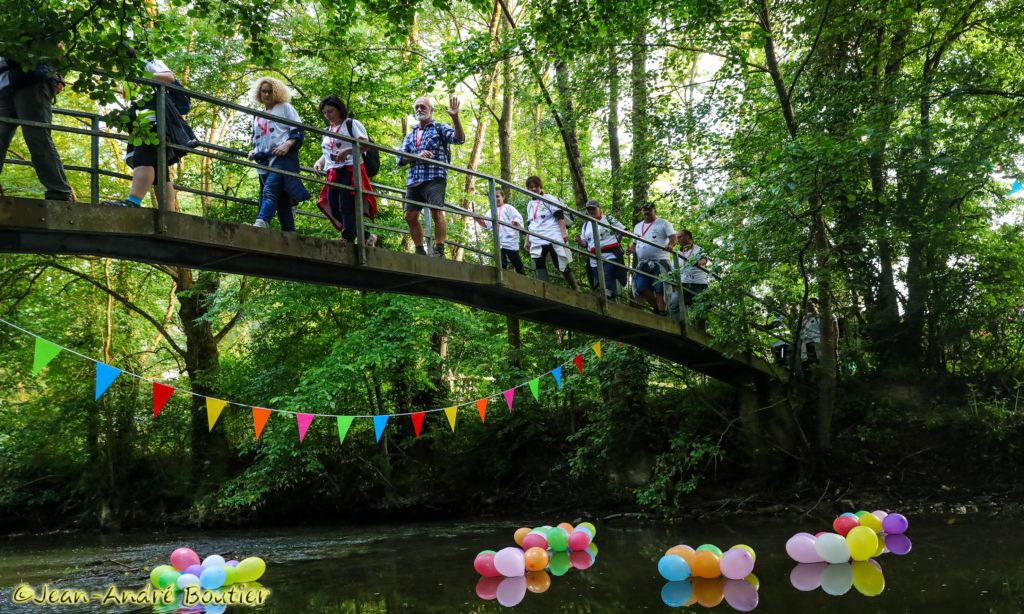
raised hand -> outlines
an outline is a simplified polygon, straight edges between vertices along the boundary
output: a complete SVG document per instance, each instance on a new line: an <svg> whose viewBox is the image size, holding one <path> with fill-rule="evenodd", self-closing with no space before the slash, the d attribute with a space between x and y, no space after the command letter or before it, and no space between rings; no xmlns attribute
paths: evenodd
<svg viewBox="0 0 1024 614"><path fill-rule="evenodd" d="M446 111L453 120L457 118L459 114L460 107L460 103L459 99L455 96L451 96L449 99L449 104Z"/></svg>

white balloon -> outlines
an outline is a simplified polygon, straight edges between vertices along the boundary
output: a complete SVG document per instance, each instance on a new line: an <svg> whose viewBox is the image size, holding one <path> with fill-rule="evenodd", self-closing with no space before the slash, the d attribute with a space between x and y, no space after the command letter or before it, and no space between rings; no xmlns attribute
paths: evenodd
<svg viewBox="0 0 1024 614"><path fill-rule="evenodd" d="M815 545L815 549L819 556L825 561L832 564L836 564L847 563L850 559L850 553L849 546L844 537L834 533L825 533L817 538Z"/></svg>
<svg viewBox="0 0 1024 614"><path fill-rule="evenodd" d="M215 554L209 556L203 560L202 565L204 568L219 567L225 567L226 563L225 559L219 555Z"/></svg>
<svg viewBox="0 0 1024 614"><path fill-rule="evenodd" d="M839 596L848 592L853 584L853 573L852 566L848 563L828 565L821 575L821 587L828 595Z"/></svg>
<svg viewBox="0 0 1024 614"><path fill-rule="evenodd" d="M178 577L177 581L177 585L179 589L184 589L188 586L200 586L200 581L198 577L192 574L183 574Z"/></svg>

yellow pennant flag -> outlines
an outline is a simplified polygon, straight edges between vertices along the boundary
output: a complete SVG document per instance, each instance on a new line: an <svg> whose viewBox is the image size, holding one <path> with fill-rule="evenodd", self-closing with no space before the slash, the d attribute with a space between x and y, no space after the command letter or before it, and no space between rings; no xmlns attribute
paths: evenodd
<svg viewBox="0 0 1024 614"><path fill-rule="evenodd" d="M444 411L447 417L453 432L455 431L455 427L457 415L457 407L453 406L445 409Z"/></svg>
<svg viewBox="0 0 1024 614"><path fill-rule="evenodd" d="M601 357L601 343L600 341L593 343L592 348L596 356L599 358Z"/></svg>
<svg viewBox="0 0 1024 614"><path fill-rule="evenodd" d="M224 408L227 404L227 401L210 398L206 398L206 402L208 417L209 430L212 431L215 424Z"/></svg>

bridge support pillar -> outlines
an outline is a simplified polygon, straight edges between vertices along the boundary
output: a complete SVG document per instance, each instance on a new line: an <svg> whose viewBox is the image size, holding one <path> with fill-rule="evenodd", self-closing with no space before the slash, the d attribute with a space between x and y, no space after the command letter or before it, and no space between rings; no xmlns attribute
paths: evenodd
<svg viewBox="0 0 1024 614"><path fill-rule="evenodd" d="M744 382L736 387L736 401L745 448L748 452L751 469L756 473L769 473L779 470L786 460L785 455L792 450L795 441L788 404L779 385L771 380L765 378Z"/></svg>

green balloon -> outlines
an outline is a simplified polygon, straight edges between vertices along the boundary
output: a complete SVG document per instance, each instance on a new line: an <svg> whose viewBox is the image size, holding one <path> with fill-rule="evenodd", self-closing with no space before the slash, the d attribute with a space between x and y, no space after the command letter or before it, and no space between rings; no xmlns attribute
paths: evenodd
<svg viewBox="0 0 1024 614"><path fill-rule="evenodd" d="M566 535L564 530L558 527L554 527L549 530L546 537L550 549L556 551L565 551L568 547L568 538Z"/></svg>
<svg viewBox="0 0 1024 614"><path fill-rule="evenodd" d="M716 546L712 544L704 544L695 549L699 551L705 550L714 553L717 557L721 558L723 553L721 549Z"/></svg>
<svg viewBox="0 0 1024 614"><path fill-rule="evenodd" d="M176 586L177 581L181 573L173 569L169 571L166 571L159 576L157 586L160 588L166 588L172 586Z"/></svg>
<svg viewBox="0 0 1024 614"><path fill-rule="evenodd" d="M176 571L172 566L164 564L156 567L151 571L150 578L152 584L156 587L161 588L160 581L161 576L168 572Z"/></svg>
<svg viewBox="0 0 1024 614"><path fill-rule="evenodd" d="M552 553L549 563L548 569L554 576L563 576L572 567L568 553L564 551Z"/></svg>

